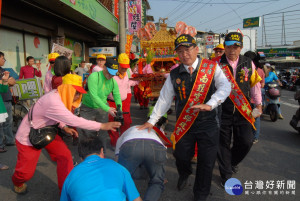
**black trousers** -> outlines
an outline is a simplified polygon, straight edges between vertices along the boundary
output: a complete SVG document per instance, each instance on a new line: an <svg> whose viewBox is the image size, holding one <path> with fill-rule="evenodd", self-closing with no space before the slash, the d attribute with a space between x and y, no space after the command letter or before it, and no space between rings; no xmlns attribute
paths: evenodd
<svg viewBox="0 0 300 201"><path fill-rule="evenodd" d="M244 117L239 114L238 115L234 114L236 115L227 116L225 119L223 115L222 118L220 132L219 146L218 155L218 161L220 173L223 182L231 178L232 174L232 166L238 165L246 156L250 150L253 144L253 136L252 125L245 120ZM231 145L232 135L233 137L233 143L231 147Z"/></svg>
<svg viewBox="0 0 300 201"><path fill-rule="evenodd" d="M205 199L209 195L211 186L212 173L217 155L219 136L219 128L215 119L211 121L205 121L201 122L201 129L191 129L177 142L174 153L173 153L176 159L176 164L179 175L187 178L192 172L191 160L194 155L195 147L196 141L197 143L198 150L197 163L196 176L193 190L195 198L200 199Z"/></svg>

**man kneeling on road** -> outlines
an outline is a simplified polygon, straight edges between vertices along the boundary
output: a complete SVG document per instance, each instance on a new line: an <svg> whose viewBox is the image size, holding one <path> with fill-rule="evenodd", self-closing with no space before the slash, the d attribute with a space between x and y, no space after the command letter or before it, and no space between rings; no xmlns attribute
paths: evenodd
<svg viewBox="0 0 300 201"><path fill-rule="evenodd" d="M128 171L122 166L110 159L104 159L103 146L101 140L97 137L88 137L82 139L79 144L78 149L79 155L85 160L75 167L70 173L64 183L60 200L63 201L73 201L71 200L81 201L91 200L112 201L116 200L142 201L134 183Z"/></svg>
<svg viewBox="0 0 300 201"><path fill-rule="evenodd" d="M122 134L119 138L117 142L115 153L118 158L118 162L122 165L127 168L130 173L134 178L142 175L137 175L141 166L145 167L150 178L150 180L148 183L148 187L144 197L144 201L158 201L164 189L164 179L165 175L164 164L166 160L166 148L160 139L153 130L149 134L147 130L138 130L135 126L130 128Z"/></svg>

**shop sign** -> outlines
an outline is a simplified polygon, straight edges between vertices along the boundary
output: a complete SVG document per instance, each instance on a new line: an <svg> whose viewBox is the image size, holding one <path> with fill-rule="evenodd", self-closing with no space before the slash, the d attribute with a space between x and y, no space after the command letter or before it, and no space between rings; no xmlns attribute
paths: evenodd
<svg viewBox="0 0 300 201"><path fill-rule="evenodd" d="M116 57L116 47L91 47L93 48L89 48L89 57L95 57L99 54L103 54L108 57Z"/></svg>
<svg viewBox="0 0 300 201"><path fill-rule="evenodd" d="M260 17L255 17L251 18L247 18L243 19L243 28L248 28L259 27L260 25Z"/></svg>
<svg viewBox="0 0 300 201"><path fill-rule="evenodd" d="M102 4L95 0L76 0L75 3L69 0L60 0L60 1L86 16L91 19L110 30L111 31L116 34L118 33L118 19L103 6Z"/></svg>

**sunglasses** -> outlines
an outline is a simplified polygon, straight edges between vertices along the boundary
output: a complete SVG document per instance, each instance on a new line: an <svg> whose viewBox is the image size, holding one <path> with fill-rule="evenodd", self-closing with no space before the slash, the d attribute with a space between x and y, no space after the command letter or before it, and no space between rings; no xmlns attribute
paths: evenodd
<svg viewBox="0 0 300 201"><path fill-rule="evenodd" d="M54 61L50 61L50 64L54 64L55 62Z"/></svg>

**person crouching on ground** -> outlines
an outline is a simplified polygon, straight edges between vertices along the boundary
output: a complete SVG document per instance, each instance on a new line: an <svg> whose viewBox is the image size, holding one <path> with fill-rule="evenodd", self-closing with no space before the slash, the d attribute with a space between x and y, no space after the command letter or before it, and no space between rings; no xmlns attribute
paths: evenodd
<svg viewBox="0 0 300 201"><path fill-rule="evenodd" d="M68 79L63 79L63 83L56 89L46 94L39 99L34 106L32 113L32 128L37 129L47 126L59 123L59 127L63 129L67 134L78 136L78 133L73 129L67 127L70 126L97 131L100 130L114 130L120 126L120 122L101 123L84 119L80 117L75 116L71 111L73 107L77 108L81 101L82 93L87 93L82 87L82 78L76 74L72 76L68 76ZM16 134L16 144L18 151L18 158L12 180L14 184L14 191L17 193L26 193L27 189L27 185L24 183L31 179L34 174L41 150L33 147L29 140L30 126L31 126L28 120L28 115L26 115L23 120ZM57 168L58 186L61 191L65 179L69 173L73 168L73 162L71 153L59 135L56 135L54 140L49 144L45 148L53 161L57 162Z"/></svg>
<svg viewBox="0 0 300 201"><path fill-rule="evenodd" d="M113 160L104 158L103 146L101 140L95 136L89 136L84 138L79 142L78 151L79 155L84 161L75 167L68 176L63 186L60 201L90 200L97 201L97 200L108 201L106 200L115 201L119 200L138 201L142 201L128 170Z"/></svg>

